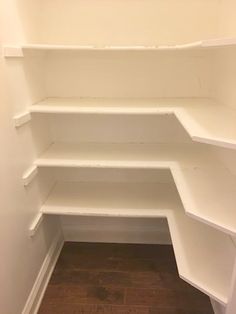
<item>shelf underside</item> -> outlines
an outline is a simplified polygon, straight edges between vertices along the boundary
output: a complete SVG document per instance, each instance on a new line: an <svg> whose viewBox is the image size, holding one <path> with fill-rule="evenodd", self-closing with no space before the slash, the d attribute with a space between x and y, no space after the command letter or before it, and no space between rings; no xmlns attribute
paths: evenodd
<svg viewBox="0 0 236 314"><path fill-rule="evenodd" d="M152 115L174 114L189 135L193 141L215 145L230 148L236 149L236 128L235 124L236 118L236 110L229 107L219 105L208 99L197 98L149 99L92 99L54 98L48 98L30 107L30 113L72 114L143 114Z"/></svg>
<svg viewBox="0 0 236 314"><path fill-rule="evenodd" d="M156 218L165 217L168 221L175 252L179 273L182 278L206 293L221 303L226 304L230 285L231 273L233 266L235 248L229 236L223 233L187 217L184 213L178 194L174 185L165 183L150 183L146 182L138 183L117 182L115 183L109 182L105 183L97 182L61 182L56 185L40 211L45 214L68 215L119 217L151 217Z"/></svg>

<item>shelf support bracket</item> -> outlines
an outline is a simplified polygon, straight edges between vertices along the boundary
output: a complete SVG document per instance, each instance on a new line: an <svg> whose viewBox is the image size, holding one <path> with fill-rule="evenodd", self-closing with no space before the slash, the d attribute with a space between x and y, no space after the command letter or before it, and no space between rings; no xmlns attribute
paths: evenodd
<svg viewBox="0 0 236 314"><path fill-rule="evenodd" d="M23 51L21 47L17 46L4 46L3 49L3 56L6 58L20 58L24 57Z"/></svg>
<svg viewBox="0 0 236 314"><path fill-rule="evenodd" d="M31 120L31 114L28 112L24 112L24 113L17 115L13 118L15 127L18 128L25 124Z"/></svg>
<svg viewBox="0 0 236 314"><path fill-rule="evenodd" d="M25 187L29 185L38 173L38 171L37 166L34 165L28 169L23 175L22 177L23 183Z"/></svg>
<svg viewBox="0 0 236 314"><path fill-rule="evenodd" d="M41 212L37 214L29 228L29 233L30 237L34 237L34 235L35 235L43 220L43 216L44 217L42 213Z"/></svg>

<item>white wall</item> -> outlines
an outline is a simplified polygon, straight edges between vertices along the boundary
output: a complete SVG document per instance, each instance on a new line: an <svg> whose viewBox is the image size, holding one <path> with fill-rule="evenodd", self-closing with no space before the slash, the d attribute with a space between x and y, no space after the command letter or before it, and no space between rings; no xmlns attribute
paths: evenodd
<svg viewBox="0 0 236 314"><path fill-rule="evenodd" d="M0 125L1 129L0 136L1 151L0 156L0 238L1 255L0 266L0 280L1 284L0 295L0 314L18 314L22 311L45 257L56 234L59 230L57 221L47 218L34 238L29 237L28 229L39 208L51 182L50 176L43 174L26 189L23 186L21 177L23 173L32 162L36 153L32 138L32 134L29 126L25 126L18 130L14 128L12 119L14 114L21 112L29 102L38 98L43 92L41 88L36 88L40 75L39 73L35 75L35 79L29 84L35 63L26 65L15 60L9 61L4 60L1 52L0 63ZM33 40L33 36L36 26L32 22L37 16L39 2L28 1L2 0L0 11L1 16L0 39L1 43L15 43L29 40ZM42 136L41 147L45 144L45 140ZM39 131L36 126L35 133Z"/></svg>
<svg viewBox="0 0 236 314"><path fill-rule="evenodd" d="M170 244L171 242L168 226L166 219L115 218L103 217L78 217L64 216L60 218L65 239L66 241L116 242L141 243L151 243ZM55 179L59 181L106 182L152 182L169 183L173 181L170 171L166 170L156 170L117 169L79 169L55 169Z"/></svg>
<svg viewBox="0 0 236 314"><path fill-rule="evenodd" d="M66 1L62 0L40 0L43 4L42 27L41 38L43 42L63 43L70 44L74 43L79 44L106 45L136 45L140 44L147 45L191 42L205 38L215 37L217 33L218 13L218 8L219 0L142 0L75 0Z"/></svg>
<svg viewBox="0 0 236 314"><path fill-rule="evenodd" d="M218 29L220 38L221 37L235 37L236 35L236 17L235 19L236 4L235 0L230 0L224 1L226 0L220 0L219 13L219 27Z"/></svg>
<svg viewBox="0 0 236 314"><path fill-rule="evenodd" d="M71 97L153 97L208 97L212 96L211 83L212 56L207 51L201 52L197 51L193 52L190 51L186 52L179 52L91 52L69 53L69 55L64 53L50 53L46 58L46 96Z"/></svg>

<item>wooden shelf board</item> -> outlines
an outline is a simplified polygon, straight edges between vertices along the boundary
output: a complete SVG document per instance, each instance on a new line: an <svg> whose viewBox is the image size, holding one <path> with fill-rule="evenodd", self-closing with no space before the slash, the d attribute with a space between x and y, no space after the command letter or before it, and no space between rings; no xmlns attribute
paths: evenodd
<svg viewBox="0 0 236 314"><path fill-rule="evenodd" d="M10 45L4 45L4 53L5 57L23 57L25 51L73 51L180 51L201 49L212 48L218 48L231 47L236 45L236 38L232 37L233 38L220 38L210 39L199 41L182 44L174 45L153 45L149 46L141 45L129 45L131 46L123 45L104 46L84 45L75 45L53 44L32 44L14 45L8 46Z"/></svg>
<svg viewBox="0 0 236 314"><path fill-rule="evenodd" d="M88 216L123 217L140 217L167 218L170 230L177 262L179 273L182 278L222 304L226 305L230 285L231 275L235 254L235 247L229 236L221 232L192 219L185 215L178 194L174 185L166 183L152 183L144 182L140 183L110 182L103 183L99 182L62 182L57 184L42 207L41 212L45 214Z"/></svg>
<svg viewBox="0 0 236 314"><path fill-rule="evenodd" d="M165 51L190 50L198 48L203 48L203 42L194 42L185 44L175 45L153 45L149 46L141 45L115 45L109 46L103 45L105 46L82 45L67 45L35 44L26 44L21 46L21 50L32 50L55 51Z"/></svg>
<svg viewBox="0 0 236 314"><path fill-rule="evenodd" d="M95 99L52 98L48 98L30 107L30 113L73 114L149 114L174 114L189 135L193 141L229 148L236 149L236 128L235 124L236 118L236 110L226 106L219 105L209 99L197 98L150 99Z"/></svg>
<svg viewBox="0 0 236 314"><path fill-rule="evenodd" d="M79 144L59 143L54 143L49 148L41 157L36 160L35 165L39 167L64 167L109 168L124 168L165 169L170 170L172 174L177 188L187 214L209 225L219 229L236 237L236 215L235 211L236 195L236 178L220 163L215 160L210 152L204 147L203 148L187 144L108 144L86 143Z"/></svg>
<svg viewBox="0 0 236 314"><path fill-rule="evenodd" d="M230 237L222 232L186 216L183 211L173 211L168 218L169 226L180 277L225 306L226 306L230 290L230 286L235 258L235 247Z"/></svg>
<svg viewBox="0 0 236 314"><path fill-rule="evenodd" d="M114 182L105 183L101 182L85 183L66 182L64 183L58 183L49 197L42 207L41 212L46 214L67 215L74 215L122 217L166 217L165 211L175 208L178 201L181 206L174 184L161 183L124 183Z"/></svg>
<svg viewBox="0 0 236 314"><path fill-rule="evenodd" d="M202 169L198 167L190 168L184 168L176 166L172 171L175 183L186 212L190 216L209 225L232 235L232 236L236 236L236 212L235 208L236 200L236 177L230 173L227 169L219 168L214 168Z"/></svg>
<svg viewBox="0 0 236 314"><path fill-rule="evenodd" d="M36 113L50 113L63 114L67 113L76 114L120 114L147 114L172 113L173 111L172 107L175 105L181 106L181 100L173 99L152 99L118 98L47 98L33 105L29 108L31 112Z"/></svg>
<svg viewBox="0 0 236 314"><path fill-rule="evenodd" d="M102 167L107 168L111 167L118 168L160 168L169 169L177 163L186 167L191 167L201 165L203 168L216 166L219 167L219 163L213 161L211 152L201 145L183 144L170 143L166 144L158 143L151 144L137 143L68 143L58 142L52 144L35 162L34 164L39 167L98 167L96 168Z"/></svg>

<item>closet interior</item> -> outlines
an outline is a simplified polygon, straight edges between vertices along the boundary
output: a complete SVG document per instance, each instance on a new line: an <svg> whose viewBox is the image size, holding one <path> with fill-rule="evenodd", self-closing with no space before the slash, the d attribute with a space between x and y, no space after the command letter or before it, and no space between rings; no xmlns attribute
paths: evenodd
<svg viewBox="0 0 236 314"><path fill-rule="evenodd" d="M24 42L4 42L3 52L5 59L14 122L20 146L24 152L22 180L27 196L35 204L30 215L32 223L29 227L29 236L34 237L47 219L59 219L62 229L71 223L79 229L80 219L94 219L99 225L99 218L107 219L111 233L116 221L137 219L142 222L155 220L156 227L173 246L180 277L225 307L230 300L235 258L236 212L236 104L236 23L232 11L236 10L234 1L204 0L149 0L107 1L57 0L53 1L40 1L30 22L31 33Z"/></svg>

